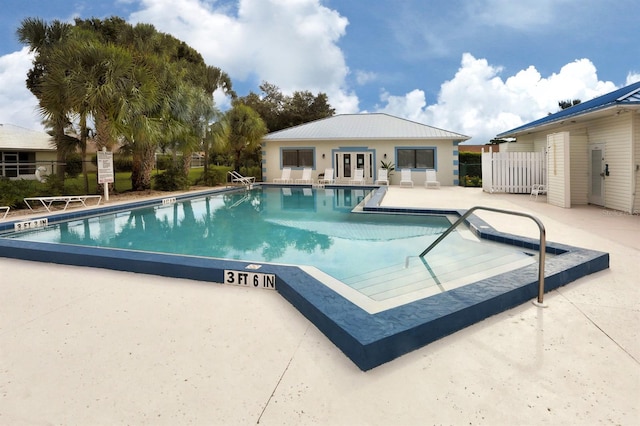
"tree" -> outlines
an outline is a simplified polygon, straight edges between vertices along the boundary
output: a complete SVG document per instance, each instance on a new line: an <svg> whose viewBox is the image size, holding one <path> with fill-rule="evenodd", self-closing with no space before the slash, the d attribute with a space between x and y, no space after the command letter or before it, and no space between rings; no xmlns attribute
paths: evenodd
<svg viewBox="0 0 640 426"><path fill-rule="evenodd" d="M558 105L561 110L563 110L573 106L577 105L581 103L581 100L579 99L575 99L573 100L562 100L558 102Z"/></svg>
<svg viewBox="0 0 640 426"><path fill-rule="evenodd" d="M210 66L206 66L202 71L200 82L205 92L211 98L211 105L214 105L213 98L214 92L221 88L225 93L231 96L232 99L236 99L237 95L232 88L230 77L219 68ZM208 132L210 128L209 126L215 118L220 116L220 112L213 107L209 115L204 117L206 124L206 130L203 138L204 164L204 175L208 176L208 170L209 154L211 146L210 142L214 139L213 135L209 136Z"/></svg>
<svg viewBox="0 0 640 426"><path fill-rule="evenodd" d="M50 24L38 18L28 18L23 20L16 32L19 42L28 46L30 51L35 54L33 68L28 71L26 83L27 87L39 101L39 109L46 123L51 129L50 134L57 153L57 166L56 173L63 180L65 171L63 166L66 155L70 149L68 141L65 137L65 130L70 124L70 116L71 106L67 94L64 76L57 75L51 76L51 57L56 48L65 42L72 30L71 25L55 20Z"/></svg>
<svg viewBox="0 0 640 426"><path fill-rule="evenodd" d="M223 121L223 126L226 127L226 145L229 151L233 154L235 171L239 171L243 155L254 151L259 145L262 138L267 132L266 125L258 113L251 108L241 103L235 102L233 106L225 115Z"/></svg>
<svg viewBox="0 0 640 426"><path fill-rule="evenodd" d="M276 131L320 119L335 115L335 109L331 108L326 94L322 93L315 95L308 91L296 91L290 96L284 95L277 86L264 81L260 86L262 97L252 92L248 95L239 99L240 102L252 108L261 116L270 132Z"/></svg>

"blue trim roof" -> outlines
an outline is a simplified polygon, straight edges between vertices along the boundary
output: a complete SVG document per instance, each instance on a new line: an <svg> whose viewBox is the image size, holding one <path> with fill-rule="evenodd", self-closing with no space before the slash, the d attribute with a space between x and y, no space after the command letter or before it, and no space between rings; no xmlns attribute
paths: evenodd
<svg viewBox="0 0 640 426"><path fill-rule="evenodd" d="M572 117L589 113L599 110L618 105L640 105L640 81L593 99L573 106L529 123L502 133L498 134L497 138L503 137L520 132L526 129L530 129Z"/></svg>

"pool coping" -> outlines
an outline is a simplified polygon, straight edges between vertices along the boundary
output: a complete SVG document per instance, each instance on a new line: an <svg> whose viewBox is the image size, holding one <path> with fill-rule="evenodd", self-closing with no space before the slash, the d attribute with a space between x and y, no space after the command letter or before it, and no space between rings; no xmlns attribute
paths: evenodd
<svg viewBox="0 0 640 426"><path fill-rule="evenodd" d="M84 266L219 283L225 283L224 270L249 271L252 265L260 264L259 273L276 275L276 290L319 329L350 359L363 371L369 370L491 316L536 298L538 290L538 265L531 265L371 315L308 274L301 267L254 262L109 249L22 241L0 238L0 257L79 266ZM547 258L545 265L545 292L550 291L585 276L609 267L609 254L547 241L546 251L556 255ZM537 240L498 232L474 214L467 219L471 229L481 238L535 250L539 247ZM162 203L162 197L131 203L45 215L51 223ZM380 203L387 189L381 186L365 201L364 212L461 215L466 210L424 209L381 207ZM175 196L176 201L238 190L226 188ZM0 223L0 231L11 229L17 220Z"/></svg>

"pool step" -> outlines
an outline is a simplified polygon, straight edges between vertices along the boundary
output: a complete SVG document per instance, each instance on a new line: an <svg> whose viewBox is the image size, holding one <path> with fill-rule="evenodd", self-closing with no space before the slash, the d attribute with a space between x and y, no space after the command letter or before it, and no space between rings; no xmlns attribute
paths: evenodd
<svg viewBox="0 0 640 426"><path fill-rule="evenodd" d="M445 247L439 251L435 249L425 256L426 265L419 257L409 258L402 262L360 275L341 279L344 283L355 289L374 300L380 301L419 291L423 293L425 297L478 281L499 274L535 263L535 257L514 249L501 249L488 251L485 245L478 242L469 241L467 243L453 247Z"/></svg>

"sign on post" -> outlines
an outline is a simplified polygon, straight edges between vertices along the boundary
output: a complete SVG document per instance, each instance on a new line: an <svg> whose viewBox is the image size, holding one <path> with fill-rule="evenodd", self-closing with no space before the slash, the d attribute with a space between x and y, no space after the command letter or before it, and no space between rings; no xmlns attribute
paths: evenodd
<svg viewBox="0 0 640 426"><path fill-rule="evenodd" d="M113 156L113 152L107 152L105 147L103 147L102 150L97 152L98 180L98 184L103 184L104 188L104 195L105 201L109 201L108 188L108 184L114 182Z"/></svg>

